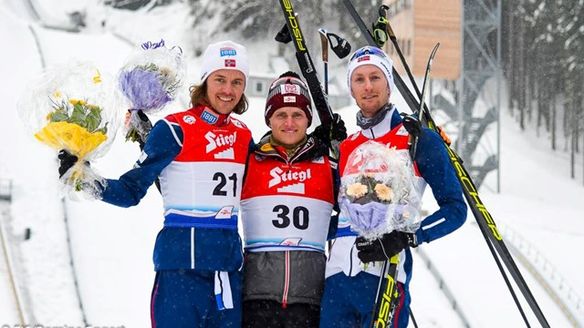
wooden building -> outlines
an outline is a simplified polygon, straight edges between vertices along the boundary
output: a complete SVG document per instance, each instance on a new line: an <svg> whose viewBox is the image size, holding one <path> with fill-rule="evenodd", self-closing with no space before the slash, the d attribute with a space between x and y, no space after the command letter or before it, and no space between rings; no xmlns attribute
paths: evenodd
<svg viewBox="0 0 584 328"><path fill-rule="evenodd" d="M432 48L439 41L440 47L433 63L431 76L433 79L456 80L460 77L462 64L462 2L458 0L442 0L438 1L428 0L385 0L384 3L390 7L388 17L396 35L401 49L415 76L422 77ZM405 73L391 42L388 42L385 49L391 56L395 64L396 69L405 77Z"/></svg>

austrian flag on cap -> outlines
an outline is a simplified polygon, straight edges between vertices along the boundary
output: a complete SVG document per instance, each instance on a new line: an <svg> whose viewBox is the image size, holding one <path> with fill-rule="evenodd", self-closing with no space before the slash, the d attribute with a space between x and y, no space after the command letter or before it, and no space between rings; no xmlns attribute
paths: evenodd
<svg viewBox="0 0 584 328"><path fill-rule="evenodd" d="M301 94L301 88L299 85L291 84L283 84L281 85L280 85L282 94L283 93L291 93L299 95Z"/></svg>

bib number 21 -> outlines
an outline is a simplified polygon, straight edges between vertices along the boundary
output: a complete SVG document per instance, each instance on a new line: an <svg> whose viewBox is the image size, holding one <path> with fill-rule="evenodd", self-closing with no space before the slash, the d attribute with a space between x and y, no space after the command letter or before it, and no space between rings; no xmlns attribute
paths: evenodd
<svg viewBox="0 0 584 328"><path fill-rule="evenodd" d="M272 220L274 226L278 228L286 228L292 223L294 227L300 230L307 230L309 223L309 212L306 207L300 206L294 207L291 212L289 207L284 205L277 205L273 208L273 212L277 214L277 219Z"/></svg>
<svg viewBox="0 0 584 328"><path fill-rule="evenodd" d="M236 195L237 187L237 176L235 172L231 176L227 177L224 173L220 172L216 172L213 176L213 181L218 181L218 183L214 189L212 194L215 196L227 196L228 191L230 187L226 187L228 180L231 181L233 197L237 196ZM228 190L224 190L224 188L227 189Z"/></svg>

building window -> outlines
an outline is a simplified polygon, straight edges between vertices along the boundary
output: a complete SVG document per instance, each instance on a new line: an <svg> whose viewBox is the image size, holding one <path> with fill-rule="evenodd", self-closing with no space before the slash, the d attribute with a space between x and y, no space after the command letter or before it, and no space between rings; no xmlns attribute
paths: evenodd
<svg viewBox="0 0 584 328"><path fill-rule="evenodd" d="M263 87L263 83L261 82L257 82L256 85L256 92L261 93L262 93L264 88Z"/></svg>

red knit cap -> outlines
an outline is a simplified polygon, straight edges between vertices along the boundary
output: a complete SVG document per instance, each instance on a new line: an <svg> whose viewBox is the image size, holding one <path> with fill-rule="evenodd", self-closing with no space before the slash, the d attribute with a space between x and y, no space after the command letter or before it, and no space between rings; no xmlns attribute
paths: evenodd
<svg viewBox="0 0 584 328"><path fill-rule="evenodd" d="M294 107L299 108L304 111L308 119L308 126L310 126L312 119L312 111L309 91L306 85L295 72L286 72L273 82L270 86L266 102L265 111L265 122L269 127L269 119L276 110L283 107Z"/></svg>

